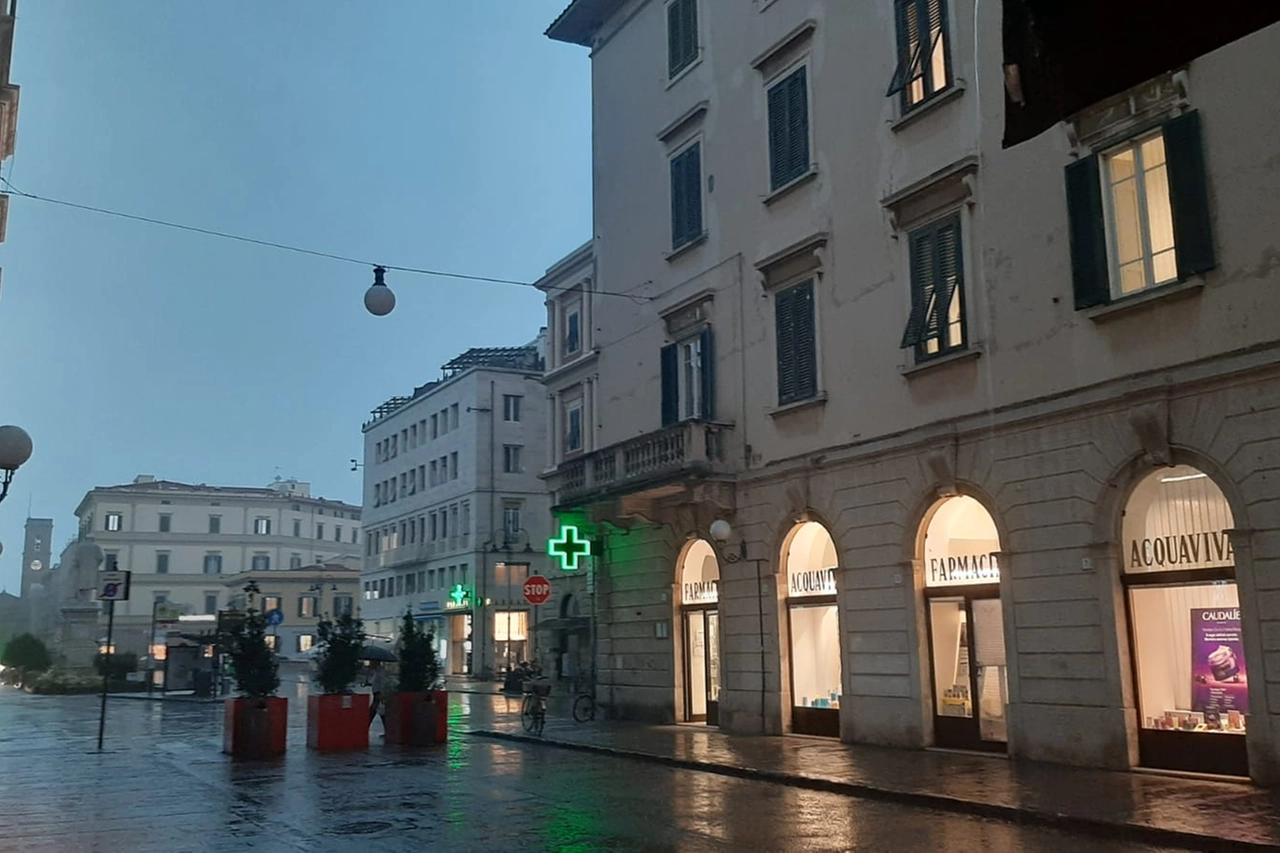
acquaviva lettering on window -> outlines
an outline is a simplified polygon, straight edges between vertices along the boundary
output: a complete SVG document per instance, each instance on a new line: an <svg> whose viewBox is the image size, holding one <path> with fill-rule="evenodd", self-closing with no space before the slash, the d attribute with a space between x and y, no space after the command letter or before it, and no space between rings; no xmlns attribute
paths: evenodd
<svg viewBox="0 0 1280 853"><path fill-rule="evenodd" d="M926 580L928 586L941 586L1000 582L1000 571L996 552L979 554L939 557L929 557Z"/></svg>
<svg viewBox="0 0 1280 853"><path fill-rule="evenodd" d="M836 595L835 568L823 569L794 572L789 576L789 597L793 598L811 596Z"/></svg>
<svg viewBox="0 0 1280 853"><path fill-rule="evenodd" d="M718 603L718 582L714 580L706 580L704 581L686 582L682 584L682 600L684 604Z"/></svg>
<svg viewBox="0 0 1280 853"><path fill-rule="evenodd" d="M1234 564L1234 552L1227 530L1217 532L1202 532L1131 540L1128 567L1132 569L1174 567L1184 569L1199 568L1215 564L1228 566Z"/></svg>

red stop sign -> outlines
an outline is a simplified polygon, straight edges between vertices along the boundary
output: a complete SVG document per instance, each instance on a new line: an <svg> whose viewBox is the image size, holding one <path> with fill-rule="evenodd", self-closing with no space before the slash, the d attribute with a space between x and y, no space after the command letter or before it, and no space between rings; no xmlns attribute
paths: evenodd
<svg viewBox="0 0 1280 853"><path fill-rule="evenodd" d="M533 605L540 605L548 601L551 595L551 585L548 579L540 575L533 575L526 580L523 586L523 593L526 600Z"/></svg>

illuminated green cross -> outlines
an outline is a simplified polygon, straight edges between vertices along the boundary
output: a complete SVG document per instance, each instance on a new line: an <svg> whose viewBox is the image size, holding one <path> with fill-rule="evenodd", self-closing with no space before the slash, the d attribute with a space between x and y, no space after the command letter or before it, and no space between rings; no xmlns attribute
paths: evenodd
<svg viewBox="0 0 1280 853"><path fill-rule="evenodd" d="M589 554L590 550L590 541L579 537L579 530L573 525L561 525L559 537L550 539L547 545L547 553L559 559L562 570L568 572L578 571L579 566L579 559Z"/></svg>
<svg viewBox="0 0 1280 853"><path fill-rule="evenodd" d="M455 584L450 593L449 596L457 606L461 607L468 594L462 584Z"/></svg>

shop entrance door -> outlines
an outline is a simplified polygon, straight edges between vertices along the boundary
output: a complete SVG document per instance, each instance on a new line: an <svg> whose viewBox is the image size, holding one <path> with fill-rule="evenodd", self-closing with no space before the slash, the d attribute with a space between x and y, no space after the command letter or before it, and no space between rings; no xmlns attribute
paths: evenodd
<svg viewBox="0 0 1280 853"><path fill-rule="evenodd" d="M685 611L685 691L686 719L692 722L705 722L709 725L718 725L718 699L720 691L719 630L718 610L699 610Z"/></svg>
<svg viewBox="0 0 1280 853"><path fill-rule="evenodd" d="M928 598L930 644L934 694L935 742L941 747L1000 752L1007 750L1007 665L1004 641L1003 620L998 584L964 589L946 588L946 594Z"/></svg>

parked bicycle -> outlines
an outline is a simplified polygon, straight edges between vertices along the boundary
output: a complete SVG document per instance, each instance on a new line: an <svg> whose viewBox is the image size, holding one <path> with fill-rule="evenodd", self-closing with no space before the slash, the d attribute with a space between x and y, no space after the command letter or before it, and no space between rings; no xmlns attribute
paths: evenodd
<svg viewBox="0 0 1280 853"><path fill-rule="evenodd" d="M527 731L538 736L542 735L546 720L547 701L551 691L551 681L540 675L533 679L523 682L524 697L522 702L521 715L523 728Z"/></svg>
<svg viewBox="0 0 1280 853"><path fill-rule="evenodd" d="M573 716L576 722L583 723L594 720L596 709L594 678L588 678L583 680L575 681L575 697L572 708Z"/></svg>

